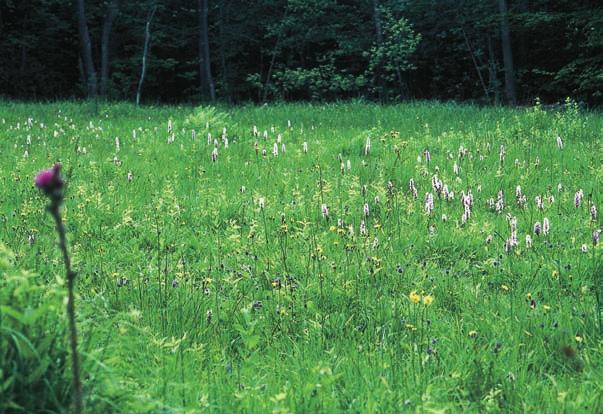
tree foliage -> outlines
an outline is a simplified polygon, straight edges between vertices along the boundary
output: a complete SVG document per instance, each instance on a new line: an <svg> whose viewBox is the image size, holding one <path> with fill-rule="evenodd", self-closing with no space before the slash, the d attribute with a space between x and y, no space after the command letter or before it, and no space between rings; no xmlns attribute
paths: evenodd
<svg viewBox="0 0 603 414"><path fill-rule="evenodd" d="M372 0L221 0L209 2L208 20L211 69L218 99L230 102L271 100L327 100L355 97L388 100L409 99L471 100L486 103L502 102L505 76L502 58L500 31L501 16L495 1L461 0ZM145 23L150 9L155 8L143 101L197 101L202 100L199 64L199 21L195 2L180 0L137 0L120 2L108 37L105 29L113 2L108 0L86 0L86 18L90 33L94 65L100 73L104 39L108 39L109 63L105 94L107 98L133 100L141 70ZM594 105L603 102L603 9L593 0L574 2L567 0L508 0L509 22L519 103L531 103L537 95L544 102L562 101L567 95ZM0 1L0 96L29 99L81 97L86 95L86 79L80 51L75 3L56 0ZM375 29L375 4L379 10L380 35Z"/></svg>

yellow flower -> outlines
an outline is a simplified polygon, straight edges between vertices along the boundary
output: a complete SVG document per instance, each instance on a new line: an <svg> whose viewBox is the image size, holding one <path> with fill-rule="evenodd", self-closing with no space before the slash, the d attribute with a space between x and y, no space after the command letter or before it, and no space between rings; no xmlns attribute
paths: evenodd
<svg viewBox="0 0 603 414"><path fill-rule="evenodd" d="M471 330L471 332L470 330L468 334L469 336L469 337L473 338L477 337L477 331L473 330Z"/></svg>
<svg viewBox="0 0 603 414"><path fill-rule="evenodd" d="M545 304L544 306L543 304L543 308L545 312L550 310L551 308L550 306Z"/></svg>
<svg viewBox="0 0 603 414"><path fill-rule="evenodd" d="M428 306L432 303L434 299L433 296L429 295L425 295L427 296L423 296L422 300L424 305Z"/></svg>
<svg viewBox="0 0 603 414"><path fill-rule="evenodd" d="M581 343L583 340L583 339L580 335L576 335L575 339L577 343Z"/></svg>
<svg viewBox="0 0 603 414"><path fill-rule="evenodd" d="M421 299L420 295L417 294L416 291L413 290L409 295L411 302L415 304L420 302Z"/></svg>
<svg viewBox="0 0 603 414"><path fill-rule="evenodd" d="M505 284L502 284L501 287L504 291L509 291L509 287Z"/></svg>

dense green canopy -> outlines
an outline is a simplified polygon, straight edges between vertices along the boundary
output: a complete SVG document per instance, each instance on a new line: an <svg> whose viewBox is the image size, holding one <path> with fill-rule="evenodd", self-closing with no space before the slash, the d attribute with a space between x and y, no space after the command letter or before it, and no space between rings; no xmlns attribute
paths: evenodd
<svg viewBox="0 0 603 414"><path fill-rule="evenodd" d="M551 104L569 96L595 106L603 101L603 10L597 1L541 0L188 0L75 0L0 0L0 96L25 99L70 98L96 94L112 99L134 100L140 83L142 102L220 100L231 102L277 100L328 100L359 97L389 101L408 99L472 100L487 103L505 102L531 103L536 96ZM144 83L140 81L147 25L148 29L148 50ZM87 61L82 27L89 32L91 59ZM99 82L90 86L91 73ZM511 40L505 45L505 29ZM81 17L78 7L84 6Z"/></svg>

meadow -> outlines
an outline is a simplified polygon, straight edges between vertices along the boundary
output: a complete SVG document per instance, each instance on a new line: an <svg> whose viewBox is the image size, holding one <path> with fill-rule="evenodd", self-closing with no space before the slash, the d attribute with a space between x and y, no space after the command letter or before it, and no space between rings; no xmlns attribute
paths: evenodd
<svg viewBox="0 0 603 414"><path fill-rule="evenodd" d="M71 394L64 269L46 199L32 184L36 173L60 160L67 182L63 212L77 280L77 311L86 413L304 412L415 413L493 412L601 413L603 409L603 266L600 241L603 170L603 115L568 104L560 110L491 108L426 102L387 106L364 103L300 104L231 107L143 106L65 102L38 104L0 102L0 413L68 413Z"/></svg>

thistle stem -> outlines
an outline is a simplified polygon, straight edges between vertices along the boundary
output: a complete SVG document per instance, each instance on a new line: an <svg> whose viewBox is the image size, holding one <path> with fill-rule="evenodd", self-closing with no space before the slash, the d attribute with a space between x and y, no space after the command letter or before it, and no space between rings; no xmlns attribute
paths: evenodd
<svg viewBox="0 0 603 414"><path fill-rule="evenodd" d="M74 285L76 274L71 267L71 262L67 247L66 238L66 233L60 212L60 205L62 200L59 198L52 198L48 210L53 217L55 222L57 232L59 236L59 246L62 253L66 271L67 279L68 296L67 307L72 366L72 384L74 392L74 410L75 414L81 414L83 411L82 390L81 383L79 359L77 348L77 333L75 313L75 304Z"/></svg>

